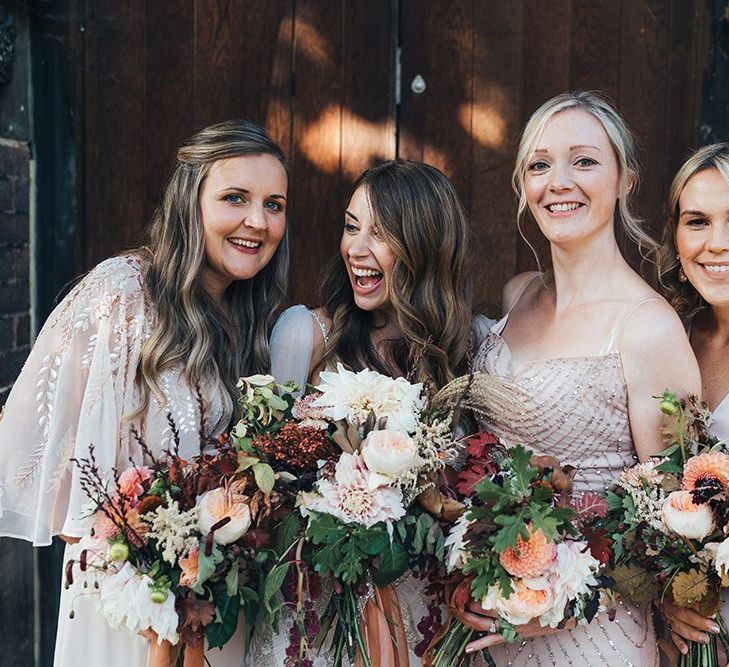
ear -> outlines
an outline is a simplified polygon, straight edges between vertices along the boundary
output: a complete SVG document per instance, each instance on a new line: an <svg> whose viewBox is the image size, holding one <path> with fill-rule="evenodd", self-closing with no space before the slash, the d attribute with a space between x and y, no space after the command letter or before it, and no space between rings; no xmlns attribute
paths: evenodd
<svg viewBox="0 0 729 667"><path fill-rule="evenodd" d="M627 173L625 181L625 191L624 196L626 196L632 192L636 186L637 182L637 175L631 169Z"/></svg>

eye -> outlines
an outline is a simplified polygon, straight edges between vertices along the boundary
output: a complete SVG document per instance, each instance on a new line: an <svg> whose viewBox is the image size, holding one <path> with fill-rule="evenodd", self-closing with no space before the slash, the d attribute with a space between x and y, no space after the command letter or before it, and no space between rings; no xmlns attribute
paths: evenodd
<svg viewBox="0 0 729 667"><path fill-rule="evenodd" d="M533 172L540 172L544 171L549 168L549 164L542 160L537 161L533 162L528 166L528 171Z"/></svg>
<svg viewBox="0 0 729 667"><path fill-rule="evenodd" d="M265 203L265 207L274 212L279 212L283 211L283 206L279 201L275 200L269 200Z"/></svg>
<svg viewBox="0 0 729 667"><path fill-rule="evenodd" d="M708 226L711 223L705 218L698 217L692 218L687 220L684 224L689 227L700 228Z"/></svg>
<svg viewBox="0 0 729 667"><path fill-rule="evenodd" d="M229 194L224 197L224 200L232 204L240 204L244 202L244 201L243 197L239 194Z"/></svg>
<svg viewBox="0 0 729 667"><path fill-rule="evenodd" d="M576 166L584 168L590 167L596 165L597 161L591 158L587 157L581 157L575 162Z"/></svg>
<svg viewBox="0 0 729 667"><path fill-rule="evenodd" d="M345 232L350 233L355 233L357 232L359 228L354 224L350 222L346 221L345 220L344 227Z"/></svg>

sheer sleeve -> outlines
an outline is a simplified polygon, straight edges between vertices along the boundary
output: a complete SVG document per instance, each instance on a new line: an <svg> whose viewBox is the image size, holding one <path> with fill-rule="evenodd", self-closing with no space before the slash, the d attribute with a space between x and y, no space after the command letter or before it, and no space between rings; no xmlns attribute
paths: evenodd
<svg viewBox="0 0 729 667"><path fill-rule="evenodd" d="M135 406L134 377L142 343L149 331L150 319L143 294L140 261L130 257L116 257L97 265L56 308L43 328L9 396L0 421L0 534L28 540L37 545L48 545L55 534L82 535L86 527L81 518L87 499L81 488L72 459L86 457L93 443L97 466L105 477L112 467L125 467L128 450L121 445L129 437L121 434L122 417Z"/></svg>
<svg viewBox="0 0 729 667"><path fill-rule="evenodd" d="M310 311L304 305L295 305L284 311L277 321L272 332L270 342L271 372L278 382L293 380L303 391L308 380L309 372L314 345L315 335L321 335L318 331L319 326Z"/></svg>
<svg viewBox="0 0 729 667"><path fill-rule="evenodd" d="M472 329L474 333L474 344L473 348L475 352L486 337L489 332L496 322L497 321L493 320L482 314L474 315L472 322Z"/></svg>

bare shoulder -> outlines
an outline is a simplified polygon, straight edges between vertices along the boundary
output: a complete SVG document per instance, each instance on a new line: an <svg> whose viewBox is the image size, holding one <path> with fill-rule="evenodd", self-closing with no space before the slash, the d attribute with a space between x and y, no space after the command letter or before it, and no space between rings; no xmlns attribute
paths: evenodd
<svg viewBox="0 0 729 667"><path fill-rule="evenodd" d="M504 311L510 309L525 290L528 284L540 274L536 271L527 271L519 274L510 279L505 285L502 292L502 303Z"/></svg>
<svg viewBox="0 0 729 667"><path fill-rule="evenodd" d="M621 341L621 348L641 350L649 348L658 343L676 343L682 347L689 344L685 329L679 317L675 311L665 299L656 293L652 293L649 298L640 303L630 314L628 320L625 324Z"/></svg>

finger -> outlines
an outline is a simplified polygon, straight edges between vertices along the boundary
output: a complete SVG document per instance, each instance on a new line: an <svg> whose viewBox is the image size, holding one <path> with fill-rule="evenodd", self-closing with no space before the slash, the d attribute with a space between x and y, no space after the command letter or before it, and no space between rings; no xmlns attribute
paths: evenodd
<svg viewBox="0 0 729 667"><path fill-rule="evenodd" d="M673 632L670 633L672 642L681 654L686 655L688 652L688 646L686 642L680 636Z"/></svg>
<svg viewBox="0 0 729 667"><path fill-rule="evenodd" d="M693 641L705 644L709 643L709 637L706 633L702 632L694 627L677 620L673 620L670 624L671 632L674 634L678 635L685 640Z"/></svg>
<svg viewBox="0 0 729 667"><path fill-rule="evenodd" d="M701 631L719 634L720 628L714 619L704 616L692 609L679 607L671 603L665 603L662 608L664 615L669 622L673 622L678 621L684 624L695 628Z"/></svg>
<svg viewBox="0 0 729 667"><path fill-rule="evenodd" d="M467 644L465 650L466 653L473 653L477 651L504 643L505 639L499 634L489 634L487 635Z"/></svg>
<svg viewBox="0 0 729 667"><path fill-rule="evenodd" d="M495 632L498 626L497 621L491 617L464 611L459 615L460 619L467 625L481 632L485 632L490 633Z"/></svg>

